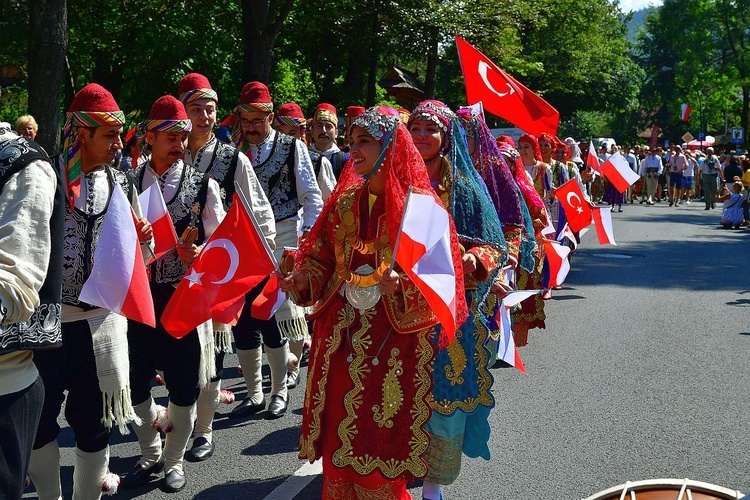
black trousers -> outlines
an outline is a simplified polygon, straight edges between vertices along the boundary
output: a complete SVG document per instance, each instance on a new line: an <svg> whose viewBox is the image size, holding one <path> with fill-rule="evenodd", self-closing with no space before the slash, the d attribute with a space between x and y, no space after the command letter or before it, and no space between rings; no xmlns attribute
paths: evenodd
<svg viewBox="0 0 750 500"><path fill-rule="evenodd" d="M24 390L18 392L0 396L0 498L13 500L22 498L32 447L38 424L44 399L44 387L41 379L37 378L33 384Z"/></svg>
<svg viewBox="0 0 750 500"><path fill-rule="evenodd" d="M279 348L286 344L287 340L281 333L279 329L275 317L268 320L261 320L252 317L250 312L251 308L250 306L255 299L260 294L268 279L266 279L254 287L245 297L245 306L236 326L234 326L233 331L236 349L246 350L259 348L263 344L270 348Z"/></svg>
<svg viewBox="0 0 750 500"><path fill-rule="evenodd" d="M134 405L141 404L151 396L150 380L154 377L156 369L163 371L170 402L179 406L190 406L194 404L199 393L198 385L201 350L197 331L193 330L181 339L174 338L166 331L159 320L175 290L171 285L152 284L151 288L157 321L156 328L134 321L128 321L128 338L131 370L130 377L131 397Z"/></svg>
<svg viewBox="0 0 750 500"><path fill-rule="evenodd" d="M108 429L101 421L103 417L102 394L98 383L91 331L87 320L62 323L63 348L36 352L34 359L43 381L46 395L39 427L33 449L39 449L57 438L60 428L57 421L65 396L64 391L68 390L67 402L65 408L65 418L75 433L76 446L84 452L93 453L103 450L108 444L112 429Z"/></svg>

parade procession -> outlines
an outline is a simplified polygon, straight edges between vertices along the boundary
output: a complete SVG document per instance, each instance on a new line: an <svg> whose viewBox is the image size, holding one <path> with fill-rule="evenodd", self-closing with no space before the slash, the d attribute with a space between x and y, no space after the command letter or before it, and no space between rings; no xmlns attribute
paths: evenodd
<svg viewBox="0 0 750 500"><path fill-rule="evenodd" d="M450 498L527 499L587 499L745 498L739 489L750 488L745 468L742 485L724 477L693 477L700 469L668 465L647 475L607 463L613 451L600 444L618 423L617 408L583 407L571 427L581 440L567 449L555 430L577 404L562 395L575 386L584 401L598 387L615 395L622 379L592 367L574 381L560 371L583 351L604 358L608 339L646 322L648 338L659 338L662 323L643 320L651 308L661 308L665 322L678 320L646 292L627 291L632 304L612 290L647 278L651 291L671 282L666 269L630 273L627 259L661 254L659 228L650 225L654 246L634 235L637 222L711 224L711 238L739 245L750 225L750 163L739 140L707 142L707 112L701 107L698 147L690 133L672 138L691 123L686 105L671 132L652 123L622 143L573 126L559 92L540 92L504 70L505 57L467 27L439 43L458 63L443 71L460 84L459 97L418 89L416 76L392 66L379 83L388 93L369 92L363 100L330 99L310 86L295 99L288 82L261 77L232 81L196 62L170 74L171 87L158 89L143 107L124 109L121 90L105 78L66 82L71 96L59 95L59 130L43 130L27 108L0 124L0 499L188 498L441 500ZM521 464L529 459L569 493L556 495L529 485ZM569 316L583 336L554 351ZM564 485L554 470L568 470L563 461L583 468ZM584 299L587 292L600 295L604 312L592 313ZM748 276L746 249L728 275ZM631 413L621 403L624 414L660 425L649 411ZM680 256L681 275L704 272ZM545 386L543 407L530 406L539 385ZM610 353L626 362L634 357L617 344ZM690 314L691 295L680 295L682 316ZM712 422L722 436L738 422ZM595 427L586 414L601 412L604 427ZM715 364L699 355L684 364ZM698 440L703 428L697 422L689 433ZM540 446L557 450L553 462ZM632 377L622 390L636 393ZM726 488L697 480L726 481Z"/></svg>

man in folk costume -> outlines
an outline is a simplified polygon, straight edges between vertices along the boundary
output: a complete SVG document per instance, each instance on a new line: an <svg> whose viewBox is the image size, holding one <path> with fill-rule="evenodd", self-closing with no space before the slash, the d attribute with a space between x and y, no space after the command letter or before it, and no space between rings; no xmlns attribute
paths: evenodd
<svg viewBox="0 0 750 500"><path fill-rule="evenodd" d="M138 214L140 209L132 182L121 172L112 167L116 155L123 147L120 135L123 131L124 115L110 92L97 84L89 84L76 94L66 116L64 149L57 163L66 182L69 198L65 208L64 237L62 247L62 349L40 352L35 361L43 377L46 395L29 471L40 499L57 499L61 497L59 450L57 439L60 429L57 421L67 390L66 419L74 431L76 443L73 494L74 498L98 498L118 483L108 478L109 438L115 424L123 434L128 434L127 422L137 421L130 399L127 321L124 316L79 300L82 288L92 272L96 247L114 188L119 184ZM151 240L151 227L144 218L136 224L141 243Z"/></svg>
<svg viewBox="0 0 750 500"><path fill-rule="evenodd" d="M326 103L320 103L316 108L313 116L312 127L312 135L314 143L310 148L311 151L322 155L326 157L332 165L334 174L337 180L339 178L344 165L350 156L339 149L336 143L336 139L338 134L338 121L337 110L333 105Z"/></svg>
<svg viewBox="0 0 750 500"><path fill-rule="evenodd" d="M304 141L304 137L306 125L306 120L302 111L298 104L292 102L283 104L280 106L274 116L273 125L276 130L283 133ZM336 184L336 179L330 161L322 153L315 152L313 148L308 148L308 152L312 162L318 184L321 190L323 202L325 201L334 189ZM299 357L299 353L295 353L295 345L290 346L293 353Z"/></svg>
<svg viewBox="0 0 750 500"><path fill-rule="evenodd" d="M252 167L250 160L233 145L220 142L212 132L216 121L216 111L218 96L205 76L197 73L190 73L181 80L178 90L180 100L184 105L192 124L184 161L200 172L206 173L218 182L224 211L228 210L232 202L236 182L249 205L269 246L273 249L276 231L273 211ZM193 461L201 461L211 457L214 452L212 425L215 411L221 398L221 382L225 354L232 350L231 326L213 321L216 376L202 389L196 404L195 440L184 458Z"/></svg>
<svg viewBox="0 0 750 500"><path fill-rule="evenodd" d="M2 122L0 126L0 498L21 498L37 429L43 407L44 393L43 382L35 366L36 356L35 350L59 347L61 342L60 305L63 233L65 202L64 189L45 151L33 142L14 133L10 124Z"/></svg>
<svg viewBox="0 0 750 500"><path fill-rule="evenodd" d="M212 323L207 321L181 339L173 338L158 321L156 328L130 321L128 335L131 365L130 382L135 411L143 423L135 426L142 457L135 467L122 481L122 487L134 487L149 481L151 475L165 469L165 491L170 492L181 491L186 483L183 467L183 458L196 415L196 401L200 387L206 386L215 375L215 365ZM180 242L177 246L149 265L150 286L157 319L161 316L188 267L199 254L200 247L213 233L225 216L218 182L182 161L192 126L183 104L172 96L163 96L154 103L147 119L139 125L139 134L151 148L150 159L134 171L136 185L143 191L154 184L160 188ZM157 418L157 409L150 391L150 382L156 369L163 370L165 384L169 394L168 416L172 425L163 450L159 434L153 425Z"/></svg>
<svg viewBox="0 0 750 500"><path fill-rule="evenodd" d="M273 208L277 228L275 256L279 261L285 247L298 247L298 213L302 208L301 225L302 237L306 236L320 213L323 203L307 148L301 141L275 130L271 126L274 117L271 97L267 87L260 82L249 82L242 88L240 103L235 109L238 118L231 136L240 149L248 152L259 180ZM287 411L287 371L290 352L287 340L302 341L308 329L303 309L287 299L276 313L275 318L268 321L252 318L246 307L234 330L235 343L249 394L232 412L232 417L243 417L263 411L266 406L262 388L262 363L261 340L264 344L271 373L271 400L268 406L267 418L280 418ZM247 299L251 301L257 291L251 291Z"/></svg>

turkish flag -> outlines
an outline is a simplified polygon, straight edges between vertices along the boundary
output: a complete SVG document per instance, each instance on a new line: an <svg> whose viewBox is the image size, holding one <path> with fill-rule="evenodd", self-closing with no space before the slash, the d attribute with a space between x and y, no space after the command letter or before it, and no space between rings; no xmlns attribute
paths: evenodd
<svg viewBox="0 0 750 500"><path fill-rule="evenodd" d="M555 137L559 123L559 112L540 97L509 75L497 67L491 60L470 44L456 35L456 41L467 93L467 101L471 104L481 101L486 110L510 122L526 132L538 136L545 132Z"/></svg>
<svg viewBox="0 0 750 500"><path fill-rule="evenodd" d="M625 192L629 187L637 182L641 177L631 169L626 159L618 152L609 158L601 165L600 170L603 176L607 178L620 193Z"/></svg>
<svg viewBox="0 0 750 500"><path fill-rule="evenodd" d="M275 269L276 265L262 235L236 192L233 202L225 218L208 240L175 291L161 318L162 325L174 338L181 338L205 321L215 318L226 319L224 312L231 307L233 316L240 299L256 285L270 275Z"/></svg>
<svg viewBox="0 0 750 500"><path fill-rule="evenodd" d="M586 227L591 223L592 217L591 209L585 199L576 180L571 179L556 189L555 195L564 211L570 229L575 232L579 231Z"/></svg>

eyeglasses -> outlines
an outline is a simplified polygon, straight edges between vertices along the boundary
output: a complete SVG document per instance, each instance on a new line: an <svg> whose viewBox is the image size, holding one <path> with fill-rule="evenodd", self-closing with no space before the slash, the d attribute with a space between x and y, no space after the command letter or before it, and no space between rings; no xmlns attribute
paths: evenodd
<svg viewBox="0 0 750 500"><path fill-rule="evenodd" d="M259 128L264 125L269 115L266 115L264 118L260 119L249 120L245 119L240 119L240 123L242 127L247 128Z"/></svg>

